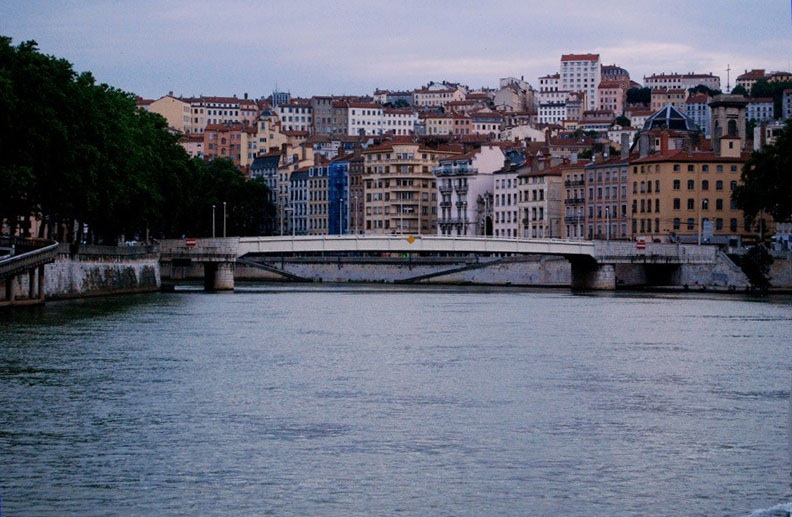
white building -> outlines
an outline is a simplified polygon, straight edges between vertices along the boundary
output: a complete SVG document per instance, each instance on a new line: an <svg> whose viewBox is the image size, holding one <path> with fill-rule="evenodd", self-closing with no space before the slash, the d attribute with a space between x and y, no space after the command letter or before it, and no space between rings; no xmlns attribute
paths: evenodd
<svg viewBox="0 0 792 517"><path fill-rule="evenodd" d="M668 74L662 73L644 77L644 86L653 89L685 89L695 88L696 86L703 85L713 90L720 90L720 78L711 74L695 74L697 73L681 74L672 73Z"/></svg>
<svg viewBox="0 0 792 517"><path fill-rule="evenodd" d="M303 102L293 100L287 104L279 105L274 108L274 112L278 115L281 123L281 131L303 131L307 132L311 130L313 123L312 108L309 101Z"/></svg>
<svg viewBox="0 0 792 517"><path fill-rule="evenodd" d="M361 134L368 135L377 135L383 133L384 121L384 108L380 105L373 103L368 103L350 102L348 106L347 115L347 121L348 135L357 135Z"/></svg>
<svg viewBox="0 0 792 517"><path fill-rule="evenodd" d="M439 192L438 201L438 235L458 235L479 236L491 234L492 224L493 174L503 166L504 154L499 146L484 146L476 151L462 156L456 156L438 160L440 165L433 170L436 177Z"/></svg>
<svg viewBox="0 0 792 517"><path fill-rule="evenodd" d="M598 89L601 79L601 64L599 54L566 54L561 57L559 76L560 74L559 90L564 90L576 92L585 92L587 101L586 110L595 110L598 106Z"/></svg>

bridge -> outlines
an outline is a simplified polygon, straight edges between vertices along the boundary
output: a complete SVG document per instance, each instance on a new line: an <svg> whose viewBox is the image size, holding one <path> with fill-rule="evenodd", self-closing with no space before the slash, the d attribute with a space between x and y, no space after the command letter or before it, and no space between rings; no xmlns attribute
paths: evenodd
<svg viewBox="0 0 792 517"><path fill-rule="evenodd" d="M27 240L19 239L14 241L6 240L0 244L0 307L16 305L29 305L40 304L44 302L44 266L54 260L59 246L57 242L42 240Z"/></svg>
<svg viewBox="0 0 792 517"><path fill-rule="evenodd" d="M417 257L458 257L475 257L475 263L462 267L473 268L486 267L495 257L534 256L563 257L571 264L571 284L574 289L614 290L618 282L617 270L624 276L636 275L653 282L678 283L673 276L680 266L700 265L711 266L728 259L716 247L648 242L564 240L560 239L515 239L426 235L329 235L325 236L239 237L229 238L166 240L160 243L161 263L171 268L172 278L177 278L195 264L203 264L205 288L212 290L234 289L234 264L243 264L271 270L286 279L306 280L272 265L272 257L300 257L304 260L319 257L326 261L332 256L337 262L359 260L363 257L394 257L409 264ZM270 262L257 262L252 259L268 257Z"/></svg>

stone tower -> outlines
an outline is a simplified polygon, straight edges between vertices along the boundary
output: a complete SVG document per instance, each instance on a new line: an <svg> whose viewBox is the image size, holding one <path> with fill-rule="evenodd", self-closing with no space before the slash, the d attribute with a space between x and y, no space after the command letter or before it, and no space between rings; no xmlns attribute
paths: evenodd
<svg viewBox="0 0 792 517"><path fill-rule="evenodd" d="M709 105L712 113L711 123L713 143L713 149L718 156L728 151L722 145L724 139L731 141L732 151L737 139L740 139L736 150L738 154L746 145L746 106L748 102L746 98L740 95L723 94L715 96Z"/></svg>

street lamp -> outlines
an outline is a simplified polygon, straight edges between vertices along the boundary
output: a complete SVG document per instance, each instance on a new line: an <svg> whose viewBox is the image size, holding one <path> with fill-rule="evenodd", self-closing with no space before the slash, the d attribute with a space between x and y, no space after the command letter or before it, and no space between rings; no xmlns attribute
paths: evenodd
<svg viewBox="0 0 792 517"><path fill-rule="evenodd" d="M607 206L605 207L606 223L606 240L609 241L610 237L610 226L609 207Z"/></svg>
<svg viewBox="0 0 792 517"><path fill-rule="evenodd" d="M292 215L290 215L291 221L290 219L290 224L292 228L292 236L294 239L295 235L295 231L296 227L293 214L295 208L291 207L286 207L282 209ZM283 233L282 228L281 230L281 236ZM281 225L284 224L282 220Z"/></svg>
<svg viewBox="0 0 792 517"><path fill-rule="evenodd" d="M357 236L358 232L358 206L357 202L358 200L358 196L354 194L353 200L354 198L354 223L355 233Z"/></svg>
<svg viewBox="0 0 792 517"><path fill-rule="evenodd" d="M216 226L215 215L215 206L213 203L212 208L212 238L215 238L215 230Z"/></svg>
<svg viewBox="0 0 792 517"><path fill-rule="evenodd" d="M344 199L340 197L339 202L339 235L343 235L343 207Z"/></svg>
<svg viewBox="0 0 792 517"><path fill-rule="evenodd" d="M579 206L578 209L578 239L581 240L583 239L583 208Z"/></svg>
<svg viewBox="0 0 792 517"><path fill-rule="evenodd" d="M226 235L226 218L227 220L226 213L226 202L223 202L223 236L225 239Z"/></svg>

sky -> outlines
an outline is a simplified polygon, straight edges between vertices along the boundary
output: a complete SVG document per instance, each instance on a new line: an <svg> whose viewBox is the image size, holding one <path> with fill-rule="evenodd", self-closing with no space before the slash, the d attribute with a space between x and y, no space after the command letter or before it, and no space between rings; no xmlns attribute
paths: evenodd
<svg viewBox="0 0 792 517"><path fill-rule="evenodd" d="M13 45L34 39L42 53L69 60L77 72L91 71L97 81L153 100L171 92L178 96L236 96L266 97L276 89L302 98L314 95L372 95L375 89L412 90L434 81L460 82L473 89L498 86L501 77L522 77L538 90L538 77L558 72L561 54L599 53L602 64L616 64L626 69L637 83L653 73L710 73L720 76L723 88L748 69L792 71L792 0L479 0L390 0L383 2L363 0L0 0L0 35L12 38Z"/></svg>

